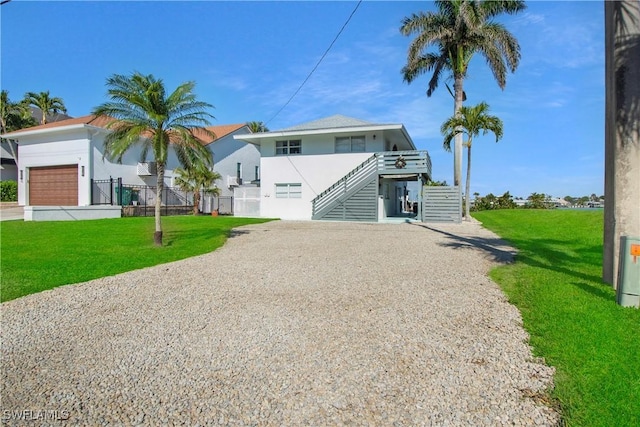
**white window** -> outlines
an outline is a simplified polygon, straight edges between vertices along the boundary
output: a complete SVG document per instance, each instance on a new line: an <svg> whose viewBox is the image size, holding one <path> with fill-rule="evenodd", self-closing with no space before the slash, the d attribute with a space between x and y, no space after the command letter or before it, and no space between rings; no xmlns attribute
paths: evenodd
<svg viewBox="0 0 640 427"><path fill-rule="evenodd" d="M335 142L335 152L338 153L363 152L365 152L365 136L353 136L349 137L336 137Z"/></svg>
<svg viewBox="0 0 640 427"><path fill-rule="evenodd" d="M287 141L276 141L276 155L284 155L297 154L301 154L301 140L289 140Z"/></svg>
<svg viewBox="0 0 640 427"><path fill-rule="evenodd" d="M284 183L282 184L276 184L276 190L275 192L276 198L301 198L301 183Z"/></svg>

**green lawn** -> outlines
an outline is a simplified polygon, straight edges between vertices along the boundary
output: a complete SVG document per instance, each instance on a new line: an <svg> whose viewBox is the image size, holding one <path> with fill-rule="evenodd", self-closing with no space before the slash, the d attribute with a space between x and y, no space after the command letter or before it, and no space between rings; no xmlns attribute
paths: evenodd
<svg viewBox="0 0 640 427"><path fill-rule="evenodd" d="M66 284L75 283L177 260L213 251L224 243L233 227L264 222L268 220L227 217L195 216L163 217L164 246L160 248L153 245L154 218L126 218L86 221L40 222L7 221L0 223L0 264L1 270L0 295L2 302Z"/></svg>
<svg viewBox="0 0 640 427"><path fill-rule="evenodd" d="M548 210L503 210L478 212L472 215L520 250L515 263L494 269L490 274L522 313L525 327L530 334L535 355L544 357L549 365L556 366L555 389L552 394L560 406L564 418L568 426L640 426L640 309L619 307L615 301L615 291L601 280L602 261L603 211Z"/></svg>

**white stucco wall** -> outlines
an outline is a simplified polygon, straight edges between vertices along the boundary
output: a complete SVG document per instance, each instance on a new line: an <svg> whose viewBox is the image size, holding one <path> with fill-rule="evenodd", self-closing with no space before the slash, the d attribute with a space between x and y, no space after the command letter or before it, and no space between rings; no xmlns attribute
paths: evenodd
<svg viewBox="0 0 640 427"><path fill-rule="evenodd" d="M308 135L300 137L276 138L261 141L261 217L267 217L298 220L310 220L312 216L312 200L318 195L344 176L376 152L385 150L385 143L381 132L362 132L360 133L339 133L323 135ZM335 138L340 136L359 135L365 135L366 153L335 153ZM276 141L285 139L301 139L301 154L297 155L284 156L275 154ZM297 199L276 198L275 194L276 184L288 184L294 184L300 183L302 187L301 198Z"/></svg>
<svg viewBox="0 0 640 427"><path fill-rule="evenodd" d="M335 154L335 138L345 136L365 136L365 143L366 145L365 152L372 153L386 150L385 145L383 132L353 132L351 133L335 133L323 135L307 135L299 137L284 137L280 138L276 137L267 139L261 141L260 152L262 157L272 157L276 156L276 141L283 140L294 140L298 139L302 140L302 155Z"/></svg>
<svg viewBox="0 0 640 427"><path fill-rule="evenodd" d="M261 216L288 219L310 220L312 216L312 201L316 196L329 187L372 155L372 153L345 153L339 154L286 156L262 157L261 162L262 175L261 180ZM275 198L275 192L276 184L287 184L293 184L298 183L302 184L302 193L300 199L293 199Z"/></svg>
<svg viewBox="0 0 640 427"><path fill-rule="evenodd" d="M214 159L214 170L219 173L222 177L216 184L221 190L220 195L225 197L229 196L233 196L234 189L228 186L228 177L236 177L237 163L242 163L242 175L243 183L248 184L255 179L255 168L260 166L260 151L255 145L239 140L234 139L232 135L238 135L251 133L248 128L244 127L237 131L226 136L212 143L207 146L212 152Z"/></svg>
<svg viewBox="0 0 640 427"><path fill-rule="evenodd" d="M60 132L54 135L45 135L41 134L28 137L20 138L18 167L19 175L22 170L22 179L18 178L18 205L29 205L28 196L29 168L36 167L66 165L78 165L78 206L85 206L90 205L90 175L89 170L91 162L91 153L89 149L89 136L87 130L79 129L66 132ZM84 177L81 172L83 165L85 169Z"/></svg>

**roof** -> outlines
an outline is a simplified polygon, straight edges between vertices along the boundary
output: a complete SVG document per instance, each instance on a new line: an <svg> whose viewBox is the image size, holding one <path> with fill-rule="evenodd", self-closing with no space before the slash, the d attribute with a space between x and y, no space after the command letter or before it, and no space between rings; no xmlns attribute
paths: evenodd
<svg viewBox="0 0 640 427"><path fill-rule="evenodd" d="M43 125L39 125L11 132L5 134L2 136L9 137L33 133L34 132L40 133L49 129L59 128L73 126L89 126L105 128L111 119L107 117L98 117L94 115L81 116L83 117L73 118L47 123Z"/></svg>
<svg viewBox="0 0 640 427"><path fill-rule="evenodd" d="M5 137L14 137L38 133L43 133L50 129L69 127L75 128L88 126L106 129L108 124L114 119L104 116L87 115L82 117L68 119L27 128L4 134ZM202 141L203 145L206 145L224 137L240 129L247 125L243 124L236 124L213 126L205 128L215 134L215 139L213 140L203 132L196 131L194 134Z"/></svg>
<svg viewBox="0 0 640 427"><path fill-rule="evenodd" d="M206 127L207 130L213 133L215 137L213 141L205 142L210 138L203 133L205 132L200 132L196 131L194 135L203 141L205 145L216 141L240 129L247 125L244 123L240 124L235 124L212 126Z"/></svg>
<svg viewBox="0 0 640 427"><path fill-rule="evenodd" d="M68 115L61 112L57 113L49 114L46 115L46 119L47 123L59 121L68 119L73 118ZM40 108L33 106L29 106L31 116L35 119L37 123L40 123L42 116L42 111Z"/></svg>
<svg viewBox="0 0 640 427"><path fill-rule="evenodd" d="M382 131L387 131L407 140L410 146L415 147L415 146L408 133L402 124L378 124L342 115L334 115L328 117L282 129L280 130L244 135L237 135L233 137L253 144L260 145L261 140L269 138L280 137L295 137L308 135L331 134L353 132Z"/></svg>
<svg viewBox="0 0 640 427"><path fill-rule="evenodd" d="M349 127L368 126L374 125L374 123L342 115L334 115L332 116L308 122L280 130L283 131L300 131L322 129L332 129Z"/></svg>

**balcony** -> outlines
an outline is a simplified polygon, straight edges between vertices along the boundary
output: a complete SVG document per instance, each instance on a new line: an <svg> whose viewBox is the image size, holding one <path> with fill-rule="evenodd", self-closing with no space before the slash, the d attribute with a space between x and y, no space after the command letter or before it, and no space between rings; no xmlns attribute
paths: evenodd
<svg viewBox="0 0 640 427"><path fill-rule="evenodd" d="M424 174L430 177L432 168L430 157L427 151L393 151L389 152L380 152L376 153L378 174L382 176L396 177L419 174Z"/></svg>

